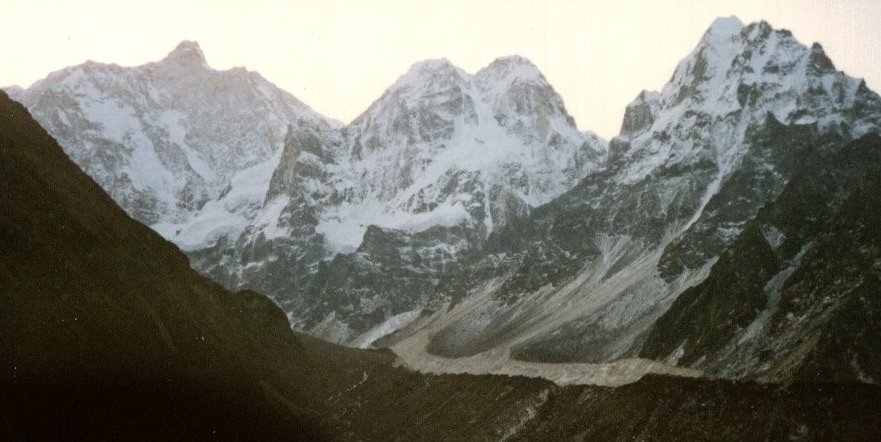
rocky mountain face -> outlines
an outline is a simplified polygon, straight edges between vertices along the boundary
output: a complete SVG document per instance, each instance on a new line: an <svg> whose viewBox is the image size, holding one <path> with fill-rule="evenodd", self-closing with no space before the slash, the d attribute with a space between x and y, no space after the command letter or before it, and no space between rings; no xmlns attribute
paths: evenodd
<svg viewBox="0 0 881 442"><path fill-rule="evenodd" d="M288 106L259 122L238 118L227 123L225 130L255 136L268 120L279 130L277 146L232 172L205 152L241 152L226 145L191 144L171 163L224 170L203 185L185 167L167 167L182 177L180 189L207 189L194 200L183 190L166 199L174 204L132 203L132 197L113 195L134 216L159 216L152 227L187 250L192 266L229 288L253 288L266 293L285 310L294 328L353 346L388 346L407 360L448 358L448 370L472 372L478 367L547 362L603 363L642 357L726 377L789 382L799 379L878 382L869 343L877 331L860 321L871 321L873 264L871 209L859 217L855 208L870 204L872 153L854 154L862 163L842 159L858 147L869 146L881 127L881 99L864 82L837 71L819 45L801 45L787 30L775 30L766 22L744 25L737 18L717 19L660 92L644 91L627 107L620 134L608 143L576 129L558 96L532 64L516 56L499 59L472 76L442 59L417 63L359 117L346 127L308 111L307 107L283 97ZM125 148L125 142L138 139L127 129L113 139L114 119L64 132L58 108L87 114L90 103L120 102L90 90L40 88L63 76L57 73L32 88L15 92L106 189L137 174L142 151ZM173 67L209 76L231 75L206 69L201 53L186 43L161 62L132 69L102 66L102 71L123 72L120 78ZM166 125L149 144L152 152L179 145ZM83 135L115 140L117 149L79 146ZM103 155L119 155L100 164L123 171L106 174L85 164ZM794 202L808 197L797 192L796 183L812 189L818 202L797 207ZM212 102L214 113L228 112L228 104ZM827 183L814 183L805 176L832 176ZM860 336L855 344L841 344L849 332ZM205 92L219 101L227 91ZM847 254L853 248L868 247L862 255ZM179 112L199 113L178 102ZM117 72L82 78L115 78ZM133 189L160 189L133 182Z"/></svg>
<svg viewBox="0 0 881 442"><path fill-rule="evenodd" d="M273 170L277 164L286 128L291 121L301 119L325 121L304 104L255 73L242 68L220 71L209 68L198 44L184 41L161 61L130 68L91 62L57 71L18 94L19 98L80 167L102 185L131 216L154 229L186 250L207 247L219 238L240 233L262 206Z"/></svg>
<svg viewBox="0 0 881 442"><path fill-rule="evenodd" d="M17 95L60 142L68 154L132 215L187 251L196 269L231 288L252 288L268 294L287 310L295 327L335 341L352 342L392 317L421 310L439 279L459 269L462 257L477 251L492 231L562 193L604 162L605 141L577 130L561 100L534 65L519 56L499 59L473 76L442 60L417 63L361 116L347 127L322 117L255 74L239 68L221 72L209 68L197 44L185 41L162 61L132 68L90 63L59 71Z"/></svg>
<svg viewBox="0 0 881 442"><path fill-rule="evenodd" d="M627 109L620 136L610 142L608 163L560 197L496 231L463 272L441 281L424 314L398 337L392 348L411 348L413 343L430 336L426 349L429 353L454 358L481 354L504 360L599 362L639 355L649 336L661 343L666 339L650 329L662 314L672 315L684 301L676 299L686 289L712 277L711 267L726 256L721 253L752 231L744 229L766 204L775 201L808 155L833 154L849 140L879 130L881 99L861 82L836 70L817 44L807 48L796 41L787 30L773 30L765 21L745 26L734 18L717 20L691 54L679 64L670 82L659 92L642 92ZM758 254L743 271L761 280L781 271ZM717 327L731 300L741 296L732 292L724 301L717 300L718 313L702 322L705 327ZM690 325L693 335L710 332L697 325ZM658 357L658 352L642 351L643 356ZM704 367L711 363L709 358L695 367Z"/></svg>
<svg viewBox="0 0 881 442"><path fill-rule="evenodd" d="M331 127L298 126L291 129L284 155L271 183L264 218L268 222L244 233L227 262L210 255L197 262L222 263L208 272L233 276L227 284L253 286L270 294L290 312L294 326L331 340L361 344L419 312L440 279L460 269L462 258L476 252L490 232L565 191L588 173L599 168L606 145L597 137L577 131L561 100L537 69L524 58L500 58L472 77L443 59L416 64L352 124L337 132Z"/></svg>
<svg viewBox="0 0 881 442"><path fill-rule="evenodd" d="M254 292L231 293L188 268L186 257L170 243L132 219L63 153L62 149L29 115L27 109L0 93L0 257L0 440L282 440L378 441L395 440L629 440L646 437L654 440L715 439L875 440L881 437L880 388L866 385L797 382L783 389L768 385L650 376L626 387L558 386L544 380L501 376L425 376L406 370L388 351L364 351L341 347L293 333L281 309Z"/></svg>
<svg viewBox="0 0 881 442"><path fill-rule="evenodd" d="M793 378L878 383L879 376L877 351L870 343L881 337L877 319L879 312L879 264L879 222L881 218L876 190L881 176L881 139L874 133L838 149L802 159L807 164L791 180L778 198L763 208L719 259L704 282L685 291L653 327L641 354L645 356L701 368L713 375L776 382L787 381Z"/></svg>

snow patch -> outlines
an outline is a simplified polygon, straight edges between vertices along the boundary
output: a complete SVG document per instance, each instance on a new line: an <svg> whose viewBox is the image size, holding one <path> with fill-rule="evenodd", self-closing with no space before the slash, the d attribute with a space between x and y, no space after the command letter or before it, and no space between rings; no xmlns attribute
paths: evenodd
<svg viewBox="0 0 881 442"><path fill-rule="evenodd" d="M767 336L770 318L775 314L778 308L782 289L785 283L789 278L799 267L803 257L810 249L813 244L809 242L803 246L796 256L793 258L788 267L782 270L771 278L766 284L764 288L767 298L766 306L754 320L746 328L737 342L737 345L742 345L752 340L762 337Z"/></svg>
<svg viewBox="0 0 881 442"><path fill-rule="evenodd" d="M416 309L395 315L360 336L349 344L351 346L364 349L369 348L372 343L377 340L402 328L419 316L421 309Z"/></svg>
<svg viewBox="0 0 881 442"><path fill-rule="evenodd" d="M413 233L420 232L435 226L442 226L451 227L465 224L471 220L471 216L461 202L448 200L443 202L430 211L418 213L412 213L404 211L389 211L387 207L374 199L357 204L344 203L326 210L316 228L316 232L323 234L328 242L331 249L338 253L349 253L355 250L361 243L368 226L372 225L389 229L402 230Z"/></svg>
<svg viewBox="0 0 881 442"><path fill-rule="evenodd" d="M283 211L287 206L289 201L283 197L276 197L266 203L261 211L254 221L254 225L263 233L266 239L271 239L289 236L290 232L289 229L280 226L279 220Z"/></svg>
<svg viewBox="0 0 881 442"><path fill-rule="evenodd" d="M158 233L184 250L197 250L210 247L220 238L236 239L249 225L255 222L271 226L270 218L277 221L285 202L276 199L268 209L260 212L263 199L267 193L272 172L279 159L277 155L271 159L242 170L235 175L228 186L228 191L217 199L209 201L189 219L181 223L158 223L151 226ZM276 228L268 228L266 233L275 237L284 235ZM264 217L255 220L259 212Z"/></svg>
<svg viewBox="0 0 881 442"><path fill-rule="evenodd" d="M782 245L786 238L785 234L781 231L775 226L771 224L764 224L760 226L760 231L765 239L771 247L775 251Z"/></svg>
<svg viewBox="0 0 881 442"><path fill-rule="evenodd" d="M516 435L525 425L536 417L540 408L546 403L549 397L550 389L544 389L538 394L536 402L526 406L523 412L516 422L503 434L499 441L503 442Z"/></svg>

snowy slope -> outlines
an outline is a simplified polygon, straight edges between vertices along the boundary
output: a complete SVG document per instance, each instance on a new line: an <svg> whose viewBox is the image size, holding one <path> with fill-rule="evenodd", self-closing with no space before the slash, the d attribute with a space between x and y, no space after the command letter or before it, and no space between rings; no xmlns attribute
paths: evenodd
<svg viewBox="0 0 881 442"><path fill-rule="evenodd" d="M133 217L150 226L185 249L204 248L223 236L236 236L248 225L262 205L273 169L277 165L285 129L290 121L304 118L317 121L324 120L291 95L279 89L256 73L238 67L223 72L211 69L197 43L184 41L161 61L134 67L125 67L91 62L57 71L20 93L20 99L38 120L60 143L75 162L101 184Z"/></svg>
<svg viewBox="0 0 881 442"><path fill-rule="evenodd" d="M462 255L476 251L492 231L566 191L605 162L606 142L590 133L579 133L561 100L534 65L520 57L502 57L472 76L442 59L417 63L348 127L323 117L255 73L238 68L220 72L209 67L197 43L183 42L163 60L132 68L90 62L58 71L24 91L10 88L59 142L74 161L101 184L132 215L187 251L195 268L232 288L255 288L272 296L290 312L292 321L307 329L334 316L334 328L348 329L344 316L355 315L351 339L394 316L421 307L438 279L456 269ZM416 285L401 283L398 290L417 290L413 295L379 293L371 281L356 289L348 286L318 289L314 278L335 278L334 255L356 253L370 226L379 227L367 254L355 259L364 282L389 273L392 267L412 273ZM339 300L330 302L315 290L360 297L374 307L357 307ZM395 241L392 255L383 241Z"/></svg>
<svg viewBox="0 0 881 442"><path fill-rule="evenodd" d="M579 133L564 108L561 100L534 65L519 56L499 59L473 76L453 66L447 60L433 60L416 64L362 115L346 128L347 151L335 162L340 165L333 173L335 191L350 197L323 214L319 228L338 251L353 251L369 225L420 232L429 226L466 224L481 227L487 235L496 223L503 225L508 216L520 215L564 192L590 171L596 169L605 149L603 141L594 136Z"/></svg>
<svg viewBox="0 0 881 442"><path fill-rule="evenodd" d="M838 148L841 142L881 128L881 99L862 82L836 70L818 45L803 46L786 30L775 30L764 21L745 26L734 17L715 21L694 50L677 67L670 82L659 92L643 92L628 106L620 135L610 142L607 168L590 174L564 195L533 211L527 219L494 232L479 257L464 264L465 270L442 281L429 303L431 309L396 337L395 347L415 348L419 336L431 336L421 351L456 359L500 352L522 361L601 362L637 354L650 327L685 289L703 280L718 257L762 206L778 196L806 153Z"/></svg>
<svg viewBox="0 0 881 442"><path fill-rule="evenodd" d="M867 112L854 114L846 111L857 106L871 94L864 82L836 71L818 43L809 48L797 41L787 30L773 30L767 22L758 22L746 27L735 17L717 19L694 50L677 67L670 82L658 93L645 93L627 109L634 113L639 106L645 108L641 125L626 121L619 141L629 143L629 147L624 154L630 163L619 172L618 179L623 182L636 182L659 167L701 156L707 156L718 165L720 178L725 179L737 165L745 150L744 138L747 128L763 122L769 113L784 124L816 124L820 132L846 130L851 138L876 130L879 122L877 113Z"/></svg>
<svg viewBox="0 0 881 442"><path fill-rule="evenodd" d="M531 209L558 196L605 162L606 143L594 135L577 131L561 100L534 65L520 57L500 58L473 76L441 59L417 63L350 125L341 129L323 122L303 120L292 123L264 205L248 228L234 241L196 254L195 265L229 286L255 288L271 295L290 312L293 325L335 341L363 343L356 338L391 318L422 307L439 278L457 269L461 256L476 251L489 234L512 218L526 216Z"/></svg>

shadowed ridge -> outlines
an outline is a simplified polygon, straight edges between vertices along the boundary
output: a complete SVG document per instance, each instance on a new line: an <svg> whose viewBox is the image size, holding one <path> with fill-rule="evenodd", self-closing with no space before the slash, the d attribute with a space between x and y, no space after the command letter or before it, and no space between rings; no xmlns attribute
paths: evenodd
<svg viewBox="0 0 881 442"><path fill-rule="evenodd" d="M279 309L258 295L236 297L191 270L184 255L153 231L129 218L98 186L66 157L59 146L30 116L24 107L0 93L0 262L0 422L0 440L306 440L321 439L319 425L297 404L303 401L288 392L283 401L267 393L275 381L257 368L272 362L267 353L285 347L287 358L297 355L297 345ZM290 382L306 382L302 374L308 367L306 360L291 367Z"/></svg>

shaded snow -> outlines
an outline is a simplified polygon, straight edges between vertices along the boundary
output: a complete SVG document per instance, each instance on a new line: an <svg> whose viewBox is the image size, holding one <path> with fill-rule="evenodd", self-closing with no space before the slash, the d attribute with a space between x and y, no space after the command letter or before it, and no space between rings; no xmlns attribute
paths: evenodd
<svg viewBox="0 0 881 442"><path fill-rule="evenodd" d="M301 119L339 125L316 114L292 96L277 88L257 74L240 68L220 71L209 68L197 43L184 41L161 61L129 68L115 65L90 62L56 71L22 92L22 100L34 116L57 139L68 155L110 193L130 213L185 250L211 246L219 237L233 237L241 233L257 213L265 197L269 181L278 162L285 128L290 121Z"/></svg>
<svg viewBox="0 0 881 442"><path fill-rule="evenodd" d="M372 343L378 339L383 337L400 329L418 317L422 309L417 309L410 311L404 312L390 317L384 322L378 325L349 343L350 346L361 348L369 348Z"/></svg>
<svg viewBox="0 0 881 442"><path fill-rule="evenodd" d="M285 203L281 200L275 202L260 212L261 207L269 186L270 177L278 161L278 155L269 160L238 172L232 179L227 192L217 199L210 201L193 214L191 218L182 223L160 223L150 226L167 239L175 243L183 250L196 250L212 246L221 237L236 239L251 223L264 221L268 225L278 219ZM275 229L268 229L266 233L281 236L285 234ZM258 214L264 214L268 212L267 219L255 219Z"/></svg>
<svg viewBox="0 0 881 442"><path fill-rule="evenodd" d="M332 178L325 195L347 195L345 201L323 207L318 229L336 252L353 251L359 244L368 225L417 232L435 226L482 225L489 234L500 220L492 220L493 189L503 189L529 207L544 204L565 191L599 165L597 159L605 149L605 142L592 134L579 132L562 112L562 103L534 66L520 57L508 57L496 61L473 76L443 60L430 60L416 64L361 116L347 128L346 146L326 169ZM520 115L518 108L532 106L532 99L550 101L560 108L543 109L544 114ZM521 97L511 89L532 91L536 96ZM475 218L475 208L481 206L483 218Z"/></svg>
<svg viewBox="0 0 881 442"><path fill-rule="evenodd" d="M785 283L794 272L798 269L805 254L810 250L812 243L806 243L786 268L782 270L771 278L764 288L767 299L765 307L753 321L744 331L738 340L736 344L741 345L753 339L766 337L770 334L768 328L770 319L777 312L782 289Z"/></svg>
<svg viewBox="0 0 881 442"><path fill-rule="evenodd" d="M344 253L354 251L361 243L368 226L373 225L412 232L418 232L434 226L452 226L461 225L472 218L460 201L444 201L431 211L419 213L410 213L403 211L388 211L386 206L374 200L353 204L346 203L326 209L316 229L317 232L323 234L328 241L330 246L335 252Z"/></svg>

